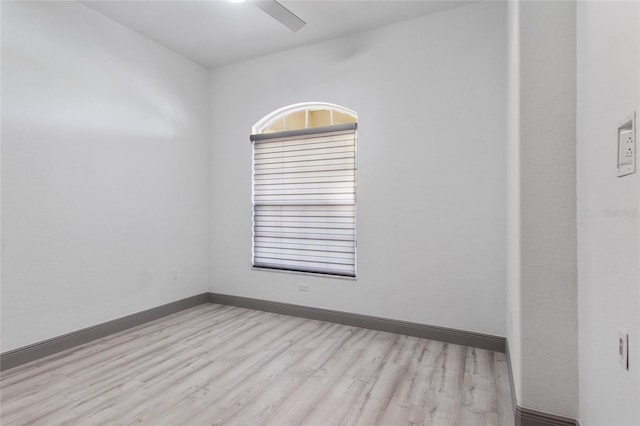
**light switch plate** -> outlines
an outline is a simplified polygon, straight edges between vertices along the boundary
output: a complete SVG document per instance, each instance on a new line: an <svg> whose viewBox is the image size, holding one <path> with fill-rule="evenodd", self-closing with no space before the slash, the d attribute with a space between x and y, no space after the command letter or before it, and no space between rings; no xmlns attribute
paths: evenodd
<svg viewBox="0 0 640 426"><path fill-rule="evenodd" d="M623 119L619 124L617 132L617 146L618 150L617 163L617 176L620 177L635 173L636 169L636 134L635 112L634 112Z"/></svg>
<svg viewBox="0 0 640 426"><path fill-rule="evenodd" d="M625 370L629 370L629 362L628 358L629 344L629 338L628 333L620 331L618 335L618 360L621 365Z"/></svg>

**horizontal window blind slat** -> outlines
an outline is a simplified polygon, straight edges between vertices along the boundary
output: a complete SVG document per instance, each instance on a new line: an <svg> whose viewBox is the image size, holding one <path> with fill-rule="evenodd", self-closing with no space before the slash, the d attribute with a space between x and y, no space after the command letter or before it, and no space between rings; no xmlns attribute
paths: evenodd
<svg viewBox="0 0 640 426"><path fill-rule="evenodd" d="M257 189L261 189L268 188L272 186L295 187L294 185L304 187L308 187L311 185L315 185L319 187L330 187L337 185L355 187L355 183L353 177L347 176L338 176L330 177L322 176L316 178L310 177L298 179L288 178L276 178L261 180L256 179L254 186Z"/></svg>
<svg viewBox="0 0 640 426"><path fill-rule="evenodd" d="M343 179L355 180L355 169L343 169L341 170L321 170L305 172L299 172L293 173L289 171L285 172L276 170L270 173L264 172L259 175L254 175L254 181L258 184L266 183L266 181L274 180L287 181L295 181L300 180L301 182L305 179L314 180L325 179L329 180L338 178Z"/></svg>
<svg viewBox="0 0 640 426"><path fill-rule="evenodd" d="M353 181L335 181L331 182L288 182L268 184L255 184L256 191L279 190L286 190L288 191L302 189L300 190L319 189L335 189L344 188L354 190L355 188Z"/></svg>
<svg viewBox="0 0 640 426"><path fill-rule="evenodd" d="M306 256L298 254L270 253L258 251L256 254L256 259L270 259L278 261L286 261L309 262L326 264L337 265L354 265L353 255L351 258L335 258L319 256Z"/></svg>
<svg viewBox="0 0 640 426"><path fill-rule="evenodd" d="M305 237L311 239L315 238L317 239L325 237L336 238L347 240L355 234L355 228L333 228L329 231L319 228L309 228L292 226L281 229L277 229L280 227L266 226L262 226L255 230L257 235L271 233L269 234L288 235L295 234L297 233L305 235Z"/></svg>
<svg viewBox="0 0 640 426"><path fill-rule="evenodd" d="M271 245L264 243L256 242L255 248L256 252L261 251L277 252L283 250L292 250L300 253L304 252L323 253L329 256L333 255L340 256L352 256L355 251L355 247L338 247L316 244L275 244Z"/></svg>
<svg viewBox="0 0 640 426"><path fill-rule="evenodd" d="M355 188L346 186L339 186L337 185L333 187L306 187L290 188L279 186L275 186L263 189L261 188L255 190L255 196L290 195L302 195L325 194L344 194L355 193Z"/></svg>
<svg viewBox="0 0 640 426"><path fill-rule="evenodd" d="M315 214L311 212L289 212L289 215L284 214L278 216L270 214L263 213L254 215L254 223L258 224L269 221L280 221L284 223L289 222L300 222L302 223L306 221L330 224L333 223L350 223L355 224L355 219L352 215L338 214L338 212L330 216L327 212L323 212ZM268 206L271 207L279 207L277 206Z"/></svg>
<svg viewBox="0 0 640 426"><path fill-rule="evenodd" d="M287 191L281 191L277 190L269 191L256 191L254 197L257 203L264 201L286 201L291 199L300 200L326 199L335 200L353 200L355 197L355 191L347 189L337 189L332 191L324 189L314 189L306 192L301 190Z"/></svg>
<svg viewBox="0 0 640 426"><path fill-rule="evenodd" d="M356 149L351 141L343 141L339 142L334 142L326 144L313 144L313 146L309 146L301 145L294 150L282 147L266 149L256 150L254 157L255 160L272 158L285 158L306 155L341 152L352 152Z"/></svg>
<svg viewBox="0 0 640 426"><path fill-rule="evenodd" d="M332 171L336 171L353 170L356 164L352 161L350 162L338 163L332 164L310 165L297 167L285 168L268 168L257 170L255 170L255 175L269 174L278 173L295 173L300 172L300 173Z"/></svg>
<svg viewBox="0 0 640 426"><path fill-rule="evenodd" d="M340 178L343 180L355 180L355 168L338 168L332 167L330 168L319 168L316 170L302 170L295 172L288 170L281 170L277 169L267 170L263 170L258 173L254 173L254 181L258 184L268 183L269 180L290 181L304 181L304 179L308 179L312 181L330 180Z"/></svg>
<svg viewBox="0 0 640 426"><path fill-rule="evenodd" d="M343 163L350 164L355 161L355 153L351 152L338 152L333 154L321 155L305 155L287 158L287 161L282 161L282 158L270 158L263 160L256 160L254 166L256 170L271 169L280 168L286 170L295 167L314 165L331 160L334 160L333 163Z"/></svg>
<svg viewBox="0 0 640 426"><path fill-rule="evenodd" d="M355 277L355 269L350 271L342 271L330 270L318 267L318 266L306 268L298 266L291 267L283 266L285 265L272 264L264 262L259 264L254 262L254 267L258 268L262 268L274 270L288 271L299 272L307 272L316 274L320 274L332 276Z"/></svg>
<svg viewBox="0 0 640 426"><path fill-rule="evenodd" d="M343 165L345 169L349 169L355 165L355 158L352 154L351 156L342 156L337 158L325 159L311 159L307 160L277 163L255 164L254 168L255 172L271 170L280 170L280 173L286 173L292 170L299 169L303 171L307 168L315 168L312 170L332 170L334 165Z"/></svg>
<svg viewBox="0 0 640 426"><path fill-rule="evenodd" d="M262 213L254 215L255 220L279 220L312 221L335 220L336 222L355 223L355 219L352 215L336 213L332 215L330 215L325 212L316 213L308 212L295 213L293 212L284 212L278 215Z"/></svg>
<svg viewBox="0 0 640 426"><path fill-rule="evenodd" d="M320 244L310 245L291 244L287 247L281 246L277 247L265 245L264 244L255 246L255 252L268 253L274 254L281 253L298 254L302 256L324 256L330 258L342 259L353 258L355 251L355 247L334 247Z"/></svg>
<svg viewBox="0 0 640 426"><path fill-rule="evenodd" d="M255 230L280 229L282 230L287 229L299 230L298 229L310 230L316 233L322 232L331 233L335 233L336 230L350 230L353 232L355 229L355 223L336 223L328 224L325 222L299 222L289 221L285 222L281 221L255 221ZM282 232L288 232L287 230Z"/></svg>
<svg viewBox="0 0 640 426"><path fill-rule="evenodd" d="M282 256L288 258L292 258L289 256L302 256L306 258L322 258L339 259L342 264L349 260L353 261L354 251L348 252L327 251L317 250L307 250L296 248L288 248L260 247L260 246L256 248L256 253L262 254L266 257L275 256Z"/></svg>
<svg viewBox="0 0 640 426"><path fill-rule="evenodd" d="M296 223L302 225L307 225L311 226L314 224L321 224L326 226L343 225L350 225L355 226L355 219L350 216L311 217L307 216L290 216L263 215L254 217L257 224L276 223Z"/></svg>
<svg viewBox="0 0 640 426"><path fill-rule="evenodd" d="M311 202L304 200L298 202L285 201L281 201L273 202L275 201L264 202L260 205L267 206L272 206L276 207L281 206L295 206L297 205L302 207L307 205ZM314 205L320 205L329 206L342 205L349 202L342 200L335 201L329 200L312 200ZM352 204L356 205L355 203L352 199Z"/></svg>
<svg viewBox="0 0 640 426"><path fill-rule="evenodd" d="M300 247L302 249L332 251L355 251L355 242L352 240L311 240L307 239L285 238L255 236L255 242L256 246L289 248Z"/></svg>
<svg viewBox="0 0 640 426"><path fill-rule="evenodd" d="M322 156L339 153L352 153L356 150L354 146L340 146L336 147L328 148L323 147L319 147L312 149L296 150L298 151L275 150L268 152L255 153L254 160L279 160L286 161L291 158L310 156Z"/></svg>
<svg viewBox="0 0 640 426"><path fill-rule="evenodd" d="M282 226L277 227L269 226L263 226L257 225L255 229L256 234L276 234L287 235L296 234L303 237L301 238L314 239L331 239L337 237L352 237L356 231L352 228L351 229L339 228L320 228L304 227Z"/></svg>
<svg viewBox="0 0 640 426"><path fill-rule="evenodd" d="M268 237L272 238L293 239L305 239L311 241L313 240L325 242L326 241L352 241L354 237L354 234L348 235L334 235L322 234L306 233L302 233L288 232L290 233L267 231L257 231L256 229L255 233L256 237Z"/></svg>
<svg viewBox="0 0 640 426"><path fill-rule="evenodd" d="M316 205L308 204L300 206L301 205L281 205L277 206L261 205L257 205L253 208L257 213L282 212L314 213L332 215L336 213L347 214L351 214L355 212L355 206L348 203L329 206L323 205Z"/></svg>
<svg viewBox="0 0 640 426"><path fill-rule="evenodd" d="M340 141L338 142L309 144L296 146L295 149L289 149L289 147L283 146L278 147L274 146L267 149L254 150L254 160L260 160L278 158L284 158L311 155L315 155L330 154L338 152L352 152L356 149L352 141Z"/></svg>
<svg viewBox="0 0 640 426"><path fill-rule="evenodd" d="M349 265L333 264L314 262L308 262L288 260L279 260L255 257L254 266L261 267L270 267L294 270L305 272L337 273L342 273L352 275L354 274L354 265Z"/></svg>
<svg viewBox="0 0 640 426"><path fill-rule="evenodd" d="M342 151L340 151L329 153L317 153L285 157L277 157L256 159L254 163L254 167L272 165L278 165L285 167L290 164L303 163L307 163L311 161L323 161L335 159L346 159L355 157L355 151Z"/></svg>
<svg viewBox="0 0 640 426"><path fill-rule="evenodd" d="M311 194L307 195L290 195L268 196L255 196L254 198L256 203L272 203L277 205L278 203L291 204L322 204L324 203L328 205L335 203L355 202L354 194Z"/></svg>

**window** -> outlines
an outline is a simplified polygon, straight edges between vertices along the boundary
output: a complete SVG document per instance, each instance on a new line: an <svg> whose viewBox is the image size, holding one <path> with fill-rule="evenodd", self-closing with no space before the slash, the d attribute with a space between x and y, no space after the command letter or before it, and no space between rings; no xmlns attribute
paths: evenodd
<svg viewBox="0 0 640 426"><path fill-rule="evenodd" d="M356 277L356 184L357 160L356 116L353 112L337 106L326 104L298 104L272 113L256 125L251 139L253 143L253 267Z"/></svg>

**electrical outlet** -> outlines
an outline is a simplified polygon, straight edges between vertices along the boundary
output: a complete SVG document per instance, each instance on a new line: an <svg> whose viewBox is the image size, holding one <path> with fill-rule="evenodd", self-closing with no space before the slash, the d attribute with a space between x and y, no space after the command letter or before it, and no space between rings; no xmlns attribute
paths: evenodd
<svg viewBox="0 0 640 426"><path fill-rule="evenodd" d="M625 370L629 370L629 337L628 333L619 332L618 341L618 360L621 365Z"/></svg>
<svg viewBox="0 0 640 426"><path fill-rule="evenodd" d="M307 292L309 291L309 287L308 283L299 283L298 286L298 290L302 292Z"/></svg>
<svg viewBox="0 0 640 426"><path fill-rule="evenodd" d="M636 139L635 112L634 112L619 123L618 132L618 138L617 142L618 146L618 159L617 163L618 171L618 177L620 177L635 173L636 169Z"/></svg>
<svg viewBox="0 0 640 426"><path fill-rule="evenodd" d="M177 281L180 279L181 271L179 267L174 267L176 268L172 268L170 272L170 277L172 281Z"/></svg>

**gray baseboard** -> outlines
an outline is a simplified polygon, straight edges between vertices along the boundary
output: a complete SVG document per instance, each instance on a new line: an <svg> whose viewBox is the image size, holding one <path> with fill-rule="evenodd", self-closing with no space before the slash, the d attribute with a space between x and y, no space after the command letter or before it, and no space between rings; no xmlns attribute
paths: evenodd
<svg viewBox="0 0 640 426"><path fill-rule="evenodd" d="M30 345L0 354L0 372L77 346L145 323L197 305L207 303L209 298L207 293L198 295L173 302L83 329Z"/></svg>
<svg viewBox="0 0 640 426"><path fill-rule="evenodd" d="M579 422L575 419L555 415L525 408L524 407L516 406L515 413L515 422L516 426L579 426Z"/></svg>
<svg viewBox="0 0 640 426"><path fill-rule="evenodd" d="M205 293L173 302L73 332L0 354L0 372L74 347L116 333L203 303L217 303L319 320L425 338L501 352L505 352L505 339L501 337L446 328L358 314L250 298L212 293Z"/></svg>
<svg viewBox="0 0 640 426"><path fill-rule="evenodd" d="M512 399L514 407L514 417L516 426L579 426L579 422L575 419L555 415L525 408L518 405L515 390L514 379L511 361L511 355L509 349L508 341L506 341L506 354L511 390Z"/></svg>
<svg viewBox="0 0 640 426"><path fill-rule="evenodd" d="M209 302L246 308L324 321L406 335L501 352L505 353L505 338L501 337L441 327L371 316L332 310L244 297L213 293L209 293Z"/></svg>

